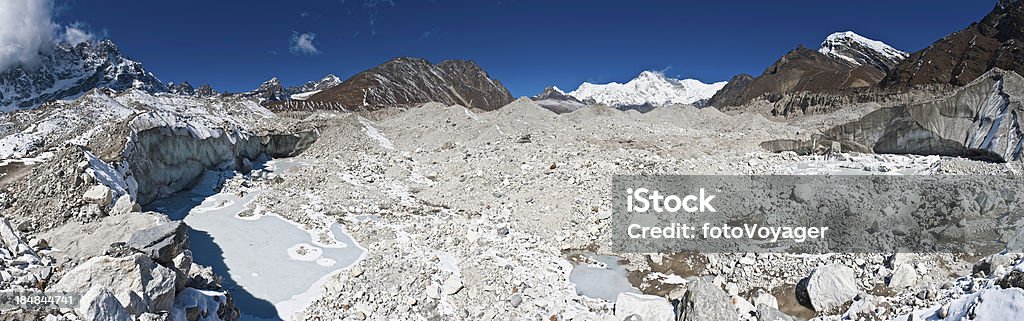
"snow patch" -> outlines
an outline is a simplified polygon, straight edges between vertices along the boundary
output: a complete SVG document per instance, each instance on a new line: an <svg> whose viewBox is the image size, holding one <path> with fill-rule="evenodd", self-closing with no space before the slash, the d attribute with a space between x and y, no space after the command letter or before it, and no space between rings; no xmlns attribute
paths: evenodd
<svg viewBox="0 0 1024 321"><path fill-rule="evenodd" d="M384 148L389 150L393 150L395 149L392 142L373 126L370 121L364 118L360 117L359 122L364 126L364 130L370 138L378 142L379 145Z"/></svg>

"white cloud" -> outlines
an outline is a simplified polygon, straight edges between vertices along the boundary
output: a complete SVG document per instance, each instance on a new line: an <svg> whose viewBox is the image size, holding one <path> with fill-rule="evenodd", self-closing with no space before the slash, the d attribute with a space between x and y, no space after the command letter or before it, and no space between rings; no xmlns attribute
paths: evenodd
<svg viewBox="0 0 1024 321"><path fill-rule="evenodd" d="M39 57L38 53L39 49L52 45L53 33L55 26L51 18L51 0L2 0L0 4L0 70L16 65L31 65L37 62Z"/></svg>
<svg viewBox="0 0 1024 321"><path fill-rule="evenodd" d="M316 35L313 33L303 33L293 32L291 39L291 44L289 50L293 54L316 55L323 53L315 46L315 39Z"/></svg>
<svg viewBox="0 0 1024 321"><path fill-rule="evenodd" d="M91 42L97 38L92 32L87 31L85 25L81 23L76 22L66 27L64 36L64 40L73 45L76 45L83 42Z"/></svg>

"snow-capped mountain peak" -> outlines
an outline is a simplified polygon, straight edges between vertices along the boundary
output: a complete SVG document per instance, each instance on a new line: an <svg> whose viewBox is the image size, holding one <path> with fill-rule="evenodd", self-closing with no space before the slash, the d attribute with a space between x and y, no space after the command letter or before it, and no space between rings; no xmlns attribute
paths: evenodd
<svg viewBox="0 0 1024 321"><path fill-rule="evenodd" d="M166 86L139 63L122 56L116 45L110 39L97 42L83 42L73 45L66 42L57 42L48 48L40 50L39 65L34 68L15 66L0 71L0 111L7 111L32 108L51 100L75 97L97 87L104 87L120 91L133 88L153 92L167 91Z"/></svg>
<svg viewBox="0 0 1024 321"><path fill-rule="evenodd" d="M332 74L329 74L323 78L314 85L314 90L323 90L340 84L342 81L340 78Z"/></svg>
<svg viewBox="0 0 1024 321"><path fill-rule="evenodd" d="M821 53L852 65L857 66L868 65L873 66L883 71L887 72L897 64L908 57L908 53L894 48L880 41L870 39L862 36L851 31L832 33L823 41L819 49Z"/></svg>
<svg viewBox="0 0 1024 321"><path fill-rule="evenodd" d="M612 107L635 106L648 104L658 106L677 104L691 104L701 100L710 98L719 90L725 86L726 82L707 84L695 79L677 79L668 77L661 72L653 71L643 71L635 78L624 84L614 82L606 84L592 84L588 82L581 84L579 88L567 94L579 100L605 104Z"/></svg>

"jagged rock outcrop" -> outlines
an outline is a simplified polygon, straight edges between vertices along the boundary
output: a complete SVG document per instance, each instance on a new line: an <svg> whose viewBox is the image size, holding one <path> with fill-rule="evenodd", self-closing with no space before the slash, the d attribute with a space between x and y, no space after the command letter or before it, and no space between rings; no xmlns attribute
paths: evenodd
<svg viewBox="0 0 1024 321"><path fill-rule="evenodd" d="M73 97L84 93L95 88L104 87L120 91L132 88L155 92L166 91L167 87L140 63L124 57L114 43L108 40L95 43L83 42L73 46L66 43L57 43L40 51L40 63L36 66L16 66L8 70L0 71L0 110L5 111L32 108L51 100Z"/></svg>
<svg viewBox="0 0 1024 321"><path fill-rule="evenodd" d="M170 93L188 96L201 97L212 97L218 94L210 85L206 84L201 85L197 88L194 88L188 81L184 81L180 83L169 83L167 87Z"/></svg>
<svg viewBox="0 0 1024 321"><path fill-rule="evenodd" d="M980 21L975 23L962 30L946 36L926 48L916 52L889 72L881 84L885 87L906 87L925 84L950 84L960 86L967 85L993 67L1024 74L1024 5L1019 1L999 1L993 10Z"/></svg>
<svg viewBox="0 0 1024 321"><path fill-rule="evenodd" d="M450 105L455 104L486 110L494 110L511 102L513 98L506 88L498 81L493 79L475 62L463 60L448 60L433 64L424 59L406 57L393 59L383 64L358 74L348 79L341 84L314 94L305 101L294 101L269 105L272 110L301 110L324 109L355 110L374 110L392 106L410 106L430 102L438 102Z"/></svg>
<svg viewBox="0 0 1024 321"><path fill-rule="evenodd" d="M172 83L174 82L168 84L168 90L170 93L190 96L194 94L196 90L187 82L189 81L185 81L180 83Z"/></svg>

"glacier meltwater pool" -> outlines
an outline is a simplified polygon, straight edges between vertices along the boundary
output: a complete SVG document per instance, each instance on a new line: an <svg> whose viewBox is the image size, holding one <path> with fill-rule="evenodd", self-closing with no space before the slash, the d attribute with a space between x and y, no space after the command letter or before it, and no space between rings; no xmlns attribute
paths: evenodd
<svg viewBox="0 0 1024 321"><path fill-rule="evenodd" d="M627 277L627 269L618 261L622 258L614 256L585 253L580 255L580 259L572 261L573 267L568 279L575 285L578 294L589 297L603 299L610 302L616 302L619 293L640 293L640 291L631 285Z"/></svg>
<svg viewBox="0 0 1024 321"><path fill-rule="evenodd" d="M330 225L329 240L322 242L317 231L305 231L300 225L272 215L261 215L254 217L239 216L253 201L270 191L258 190L242 195L215 192L216 188L227 173L208 172L194 188L152 203L146 208L167 214L171 219L182 220L190 226L190 246L195 262L210 267L225 279L223 283L242 313L242 320L291 320L291 316L302 309L320 295L321 287L328 277L355 264L363 257L365 251L337 224ZM266 163L266 169L280 175L287 175L287 169L303 165L297 160L274 160Z"/></svg>

